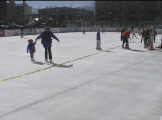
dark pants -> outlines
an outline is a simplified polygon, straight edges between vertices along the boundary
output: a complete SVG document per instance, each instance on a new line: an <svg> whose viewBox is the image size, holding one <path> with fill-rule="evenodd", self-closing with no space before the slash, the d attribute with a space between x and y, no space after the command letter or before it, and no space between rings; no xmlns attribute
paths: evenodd
<svg viewBox="0 0 162 120"><path fill-rule="evenodd" d="M34 58L34 53L30 53L30 57L33 58Z"/></svg>
<svg viewBox="0 0 162 120"><path fill-rule="evenodd" d="M123 36L123 42L122 47L124 48L124 43L126 43L126 46L125 47L129 47L128 40L129 39Z"/></svg>
<svg viewBox="0 0 162 120"><path fill-rule="evenodd" d="M154 34L154 44L155 42L155 38L156 36Z"/></svg>
<svg viewBox="0 0 162 120"><path fill-rule="evenodd" d="M123 36L121 36L121 41L123 41Z"/></svg>
<svg viewBox="0 0 162 120"><path fill-rule="evenodd" d="M47 59L48 58L48 54L49 55L49 59L52 59L52 56L51 47L44 47L45 49L45 59Z"/></svg>
<svg viewBox="0 0 162 120"><path fill-rule="evenodd" d="M147 42L148 44L149 37L145 37L144 40L144 47L147 47Z"/></svg>

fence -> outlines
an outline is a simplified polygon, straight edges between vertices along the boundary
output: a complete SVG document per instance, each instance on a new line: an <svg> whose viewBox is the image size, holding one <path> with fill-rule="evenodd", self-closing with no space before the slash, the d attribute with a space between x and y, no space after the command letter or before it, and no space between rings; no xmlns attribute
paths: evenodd
<svg viewBox="0 0 162 120"><path fill-rule="evenodd" d="M80 32L84 31L84 27L76 27L74 28L50 28L50 29L53 33L57 33L72 32ZM0 30L0 36L14 36L21 35L21 33L20 29L15 29L13 30ZM121 29L117 28L100 28L101 30L101 32L120 32ZM97 32L98 27L85 27L85 31L88 32ZM35 34L39 34L43 32L45 30L42 28L38 29L40 28L34 30L33 28L32 32L33 36ZM24 35L29 35L30 31L29 29L24 29ZM139 30L136 28L134 28L134 30L137 34L138 33L142 32L143 28L139 28L141 29ZM157 33L160 34L162 33L161 30L162 29L156 29Z"/></svg>

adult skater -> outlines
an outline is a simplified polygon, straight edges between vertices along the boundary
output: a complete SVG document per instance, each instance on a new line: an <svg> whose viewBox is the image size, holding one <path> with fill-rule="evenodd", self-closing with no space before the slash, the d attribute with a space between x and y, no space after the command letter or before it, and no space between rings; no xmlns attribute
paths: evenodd
<svg viewBox="0 0 162 120"><path fill-rule="evenodd" d="M147 44L149 40L150 36L149 24L148 26L147 24L146 29L144 32L144 48L145 48L149 47L147 45L149 44Z"/></svg>
<svg viewBox="0 0 162 120"><path fill-rule="evenodd" d="M144 39L144 28L143 31L138 35L140 36L141 34L141 42L142 44L142 40Z"/></svg>
<svg viewBox="0 0 162 120"><path fill-rule="evenodd" d="M21 32L21 39L23 36L23 31L24 27L23 26L20 28Z"/></svg>
<svg viewBox="0 0 162 120"><path fill-rule="evenodd" d="M154 44L155 42L155 41L157 33L154 27L153 33L154 37L153 35L154 39Z"/></svg>
<svg viewBox="0 0 162 120"><path fill-rule="evenodd" d="M132 29L126 31L122 34L123 38L123 41L122 48L124 48L124 43L126 43L125 48L126 49L130 49L129 46L128 42L128 38L130 38L130 34L132 31Z"/></svg>
<svg viewBox="0 0 162 120"><path fill-rule="evenodd" d="M101 41L100 34L100 30L99 28L96 35L97 45L96 50L102 50L101 47Z"/></svg>
<svg viewBox="0 0 162 120"><path fill-rule="evenodd" d="M149 31L150 35L149 33L149 38L147 42L147 46L150 47L151 41L152 40L154 39L154 30L153 32L154 28L153 26L150 26Z"/></svg>
<svg viewBox="0 0 162 120"><path fill-rule="evenodd" d="M36 40L42 38L42 42L40 43L42 43L44 48L45 48L45 61L48 62L48 60L47 56L49 55L49 58L50 62L54 62L52 60L52 54L51 50L52 42L52 38L56 39L59 43L59 39L52 33L48 27L46 27L42 33L37 37L35 41L38 41Z"/></svg>

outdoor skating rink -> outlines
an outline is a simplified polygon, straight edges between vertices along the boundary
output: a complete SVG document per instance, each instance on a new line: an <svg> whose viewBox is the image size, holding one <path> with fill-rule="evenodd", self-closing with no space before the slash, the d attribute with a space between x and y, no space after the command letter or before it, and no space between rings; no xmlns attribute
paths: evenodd
<svg viewBox="0 0 162 120"><path fill-rule="evenodd" d="M121 48L120 32L106 32L101 35L101 46L104 51L96 51L96 32L88 32L84 35L80 32L74 32L70 33L54 33L60 39L60 43L53 39L52 48L53 62L56 64L45 64L44 51L40 38L36 44L36 51L34 55L36 61L34 64L30 59L30 54L25 51L27 51L28 39L34 39L39 35L25 35L22 39L20 36L0 37L0 120L160 120L162 113L162 49L157 48L161 43L161 35L156 36L156 42L154 45L155 50L151 50L145 49L143 43L140 43L141 36L137 35L138 39L132 39L129 44L131 50L126 50Z"/></svg>

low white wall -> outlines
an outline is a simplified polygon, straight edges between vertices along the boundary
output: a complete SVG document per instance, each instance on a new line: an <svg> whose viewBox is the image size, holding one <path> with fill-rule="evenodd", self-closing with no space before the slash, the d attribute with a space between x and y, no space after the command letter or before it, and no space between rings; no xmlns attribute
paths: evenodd
<svg viewBox="0 0 162 120"><path fill-rule="evenodd" d="M80 32L84 31L84 27L77 27L75 28L50 28L50 29L53 33L57 33L70 32ZM21 35L21 33L20 29L16 29L12 30L2 30L6 32L2 35L0 36L14 36ZM121 29L117 28L104 28L103 31L100 27L102 33L103 32L120 32ZM97 32L97 29L99 28L85 27L85 31L88 32ZM32 33L33 34L39 34L43 32L45 30L42 28L38 28L37 30L36 28L36 32L33 28ZM30 31L29 29L24 29L24 35L29 35ZM134 30L136 33L139 33L143 31L143 27L142 29L141 27L139 31L136 27ZM161 29L156 29L157 33L158 34L162 34L162 33Z"/></svg>

